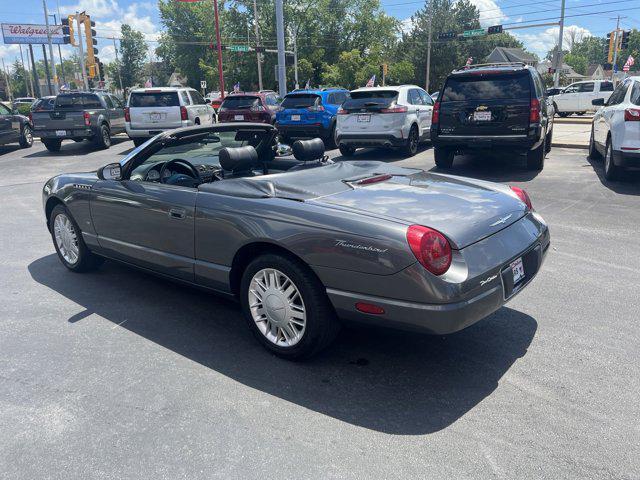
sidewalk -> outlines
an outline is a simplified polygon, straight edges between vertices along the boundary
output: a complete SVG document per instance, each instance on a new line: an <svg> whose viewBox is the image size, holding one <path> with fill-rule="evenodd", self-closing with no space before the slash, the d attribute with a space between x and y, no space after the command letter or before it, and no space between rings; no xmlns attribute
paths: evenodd
<svg viewBox="0 0 640 480"><path fill-rule="evenodd" d="M555 147L574 148L579 149L588 149L591 130L591 122L586 123L582 122L578 123L571 123L559 122L555 119L554 124L552 146Z"/></svg>

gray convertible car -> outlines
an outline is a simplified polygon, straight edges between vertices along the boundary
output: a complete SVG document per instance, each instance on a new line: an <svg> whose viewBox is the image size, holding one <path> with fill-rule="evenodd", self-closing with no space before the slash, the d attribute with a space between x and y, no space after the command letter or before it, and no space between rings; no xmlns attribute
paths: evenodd
<svg viewBox="0 0 640 480"><path fill-rule="evenodd" d="M268 124L219 124L214 126L185 128L159 134L118 161L91 173L62 174L47 181L43 191L44 210L56 251L63 265L76 273L96 268L107 257L172 279L237 298L249 325L263 346L286 358L309 357L330 343L343 320L446 334L465 328L495 311L527 285L540 269L550 243L549 229L522 189L492 183L368 161L333 162L325 157L323 143L318 139L293 144L294 158L280 156L292 151L277 143L277 131Z"/></svg>

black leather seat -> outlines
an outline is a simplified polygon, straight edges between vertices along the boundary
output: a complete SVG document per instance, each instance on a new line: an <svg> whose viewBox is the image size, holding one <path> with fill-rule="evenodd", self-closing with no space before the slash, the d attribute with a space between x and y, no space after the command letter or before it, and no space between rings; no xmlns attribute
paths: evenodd
<svg viewBox="0 0 640 480"><path fill-rule="evenodd" d="M258 167L258 156L257 152L253 146L244 146L242 147L225 147L220 150L219 155L219 161L221 166L225 173L223 177L228 178L249 177L257 175L253 170Z"/></svg>

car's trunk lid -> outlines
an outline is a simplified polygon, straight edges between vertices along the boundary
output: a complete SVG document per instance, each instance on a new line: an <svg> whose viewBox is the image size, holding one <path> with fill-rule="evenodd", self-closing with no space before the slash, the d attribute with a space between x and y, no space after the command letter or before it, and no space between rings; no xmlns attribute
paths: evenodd
<svg viewBox="0 0 640 480"><path fill-rule="evenodd" d="M322 204L339 206L379 217L384 217L410 224L417 224L436 229L448 237L454 248L461 249L493 234L512 224L525 214L525 205L515 197L478 184L470 180L425 172L407 176L394 176L388 180L378 181L368 184L352 184L352 189L313 200Z"/></svg>

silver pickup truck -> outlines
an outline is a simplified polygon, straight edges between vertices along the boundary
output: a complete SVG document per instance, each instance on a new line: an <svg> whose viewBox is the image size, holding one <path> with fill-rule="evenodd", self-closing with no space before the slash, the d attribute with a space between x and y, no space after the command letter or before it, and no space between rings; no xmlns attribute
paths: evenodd
<svg viewBox="0 0 640 480"><path fill-rule="evenodd" d="M40 112L32 112L32 120L34 128L34 135L40 137L42 142L49 151L60 151L62 140L69 139L79 142L85 140L92 141L97 148L110 148L112 135L125 132L124 106L118 98L106 92L71 92L57 95L53 110Z"/></svg>

